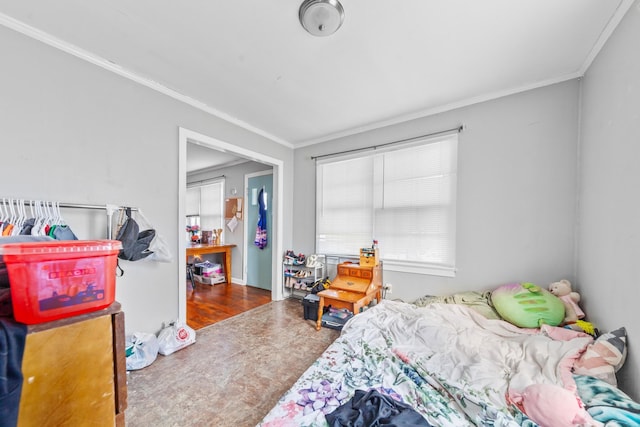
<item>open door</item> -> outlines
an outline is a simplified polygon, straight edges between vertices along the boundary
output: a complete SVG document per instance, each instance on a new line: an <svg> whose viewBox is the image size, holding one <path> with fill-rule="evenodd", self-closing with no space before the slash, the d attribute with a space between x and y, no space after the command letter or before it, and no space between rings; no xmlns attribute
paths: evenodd
<svg viewBox="0 0 640 427"><path fill-rule="evenodd" d="M247 193L245 198L246 204L245 212L247 217L246 236L246 265L245 269L246 285L252 286L268 290L272 290L273 243L274 239L273 216L273 173L268 171L245 175L245 180ZM256 242L256 240L262 240L257 235L258 224L261 217L262 239L267 239Z"/></svg>

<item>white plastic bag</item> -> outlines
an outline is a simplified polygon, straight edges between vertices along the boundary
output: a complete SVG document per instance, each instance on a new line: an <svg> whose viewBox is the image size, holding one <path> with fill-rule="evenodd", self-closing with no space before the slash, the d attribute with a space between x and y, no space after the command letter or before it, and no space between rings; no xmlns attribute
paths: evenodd
<svg viewBox="0 0 640 427"><path fill-rule="evenodd" d="M195 330L180 321L176 321L169 326L160 331L158 335L159 347L159 353L166 356L196 342L196 335Z"/></svg>
<svg viewBox="0 0 640 427"><path fill-rule="evenodd" d="M158 262L166 262L168 263L173 261L173 257L170 250L167 240L156 230L155 236L148 247L153 253L145 258L143 259ZM149 221L144 215L141 209L138 209L134 214L141 230L146 229L155 229Z"/></svg>
<svg viewBox="0 0 640 427"><path fill-rule="evenodd" d="M126 350L126 370L135 370L144 368L154 362L157 357L159 346L157 337L151 333L136 332L132 335L127 336L125 340Z"/></svg>

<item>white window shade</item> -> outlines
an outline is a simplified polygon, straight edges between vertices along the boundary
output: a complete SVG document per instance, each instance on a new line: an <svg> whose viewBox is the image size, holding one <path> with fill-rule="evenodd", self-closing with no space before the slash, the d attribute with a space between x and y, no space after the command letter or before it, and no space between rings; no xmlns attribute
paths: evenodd
<svg viewBox="0 0 640 427"><path fill-rule="evenodd" d="M200 225L203 230L211 230L223 228L223 208L224 204L223 197L223 180L209 185L204 185L200 187L200 203L201 207L200 212Z"/></svg>
<svg viewBox="0 0 640 427"><path fill-rule="evenodd" d="M316 217L317 225L317 249L318 253L337 254L354 254L354 249L370 245L373 228L373 219L371 215L373 199L373 165L370 157L366 157L323 164L317 168L317 205L318 209Z"/></svg>
<svg viewBox="0 0 640 427"><path fill-rule="evenodd" d="M358 254L359 248L370 246L373 239L379 240L380 254L387 269L438 274L451 276L455 268L455 240L457 161L457 135L422 141L409 147L366 154L346 160L335 159L318 162L317 169L317 252L331 254Z"/></svg>
<svg viewBox="0 0 640 427"><path fill-rule="evenodd" d="M192 188L188 188L186 192L186 215L189 217L198 216L200 212L200 191L199 187L194 187Z"/></svg>

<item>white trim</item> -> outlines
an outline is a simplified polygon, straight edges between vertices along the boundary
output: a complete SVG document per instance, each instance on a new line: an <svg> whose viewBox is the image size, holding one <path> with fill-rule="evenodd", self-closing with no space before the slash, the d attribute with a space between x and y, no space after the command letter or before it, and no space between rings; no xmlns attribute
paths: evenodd
<svg viewBox="0 0 640 427"><path fill-rule="evenodd" d="M292 144L263 130L219 110L191 97L169 88L158 82L142 76L115 63L56 37L4 14L0 13L0 25L4 26L90 63L170 97L235 125L287 147L293 148Z"/></svg>
<svg viewBox="0 0 640 427"><path fill-rule="evenodd" d="M623 0L619 5L616 11L607 24L601 33L598 39L590 52L587 56L579 71L580 75L583 76L586 72L618 25L632 6L635 0Z"/></svg>
<svg viewBox="0 0 640 427"><path fill-rule="evenodd" d="M383 267L384 271L395 271L409 273L447 277L456 277L456 269L416 263L405 262L390 260L383 260Z"/></svg>
<svg viewBox="0 0 640 427"><path fill-rule="evenodd" d="M272 273L272 300L276 301L284 299L282 287L273 285L279 283L279 277L282 277L282 265L278 254L283 253L283 219L284 205L283 201L284 189L284 161L219 140L179 126L178 181L178 223L176 227L177 239L179 243L178 270L178 318L186 323L186 262L185 258L186 248L182 218L185 214L187 142L194 143L206 147L225 151L259 162L273 166L274 187L272 204L274 208L274 229L273 263L276 267Z"/></svg>
<svg viewBox="0 0 640 427"><path fill-rule="evenodd" d="M178 223L176 227L177 231L178 251L178 275L176 283L178 284L178 319L186 324L187 315L186 288L186 242L184 236L184 220L186 213L187 168L186 164L187 154L187 141L180 127L179 131L178 158Z"/></svg>
<svg viewBox="0 0 640 427"><path fill-rule="evenodd" d="M554 78L547 79L526 85L465 99L460 101L422 110L357 127L338 132L295 144L296 149L366 132L389 126L427 117L480 103L502 98L511 95L563 82L582 77L582 73L576 72Z"/></svg>

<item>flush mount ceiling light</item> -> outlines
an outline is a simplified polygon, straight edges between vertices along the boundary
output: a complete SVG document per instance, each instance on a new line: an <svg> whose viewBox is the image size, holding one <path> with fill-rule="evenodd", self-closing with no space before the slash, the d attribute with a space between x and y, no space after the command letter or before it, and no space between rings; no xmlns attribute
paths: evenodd
<svg viewBox="0 0 640 427"><path fill-rule="evenodd" d="M328 36L336 32L340 27L344 19L344 9L338 0L305 0L300 7L299 12L299 19L303 27L311 34L317 36Z"/></svg>

